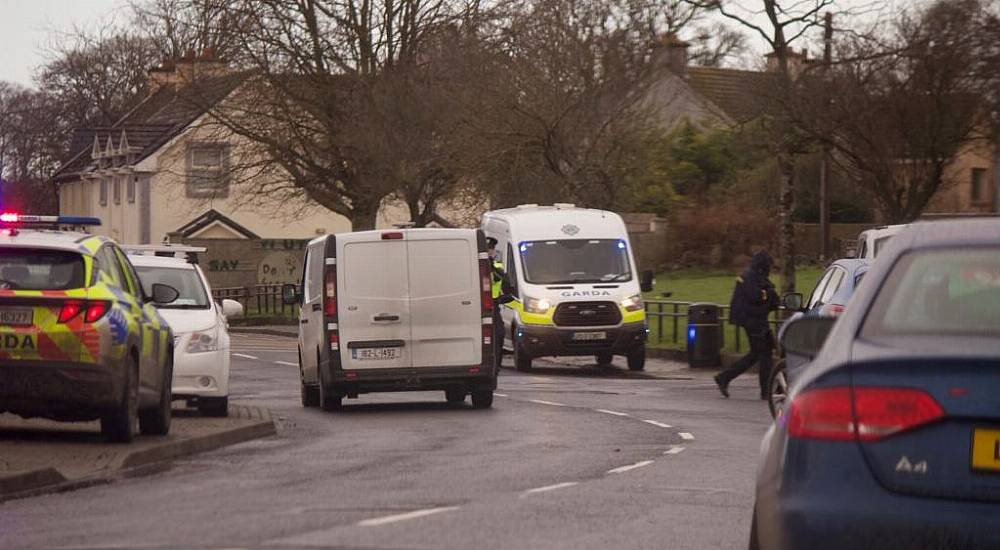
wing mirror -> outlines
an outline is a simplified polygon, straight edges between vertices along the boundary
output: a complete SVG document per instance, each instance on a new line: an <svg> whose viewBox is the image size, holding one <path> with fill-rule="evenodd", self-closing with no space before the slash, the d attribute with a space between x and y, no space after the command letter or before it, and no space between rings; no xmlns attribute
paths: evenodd
<svg viewBox="0 0 1000 550"><path fill-rule="evenodd" d="M151 300L156 304L162 305L169 304L177 300L179 296L178 290L171 286L160 283L154 283L151 289L152 293Z"/></svg>
<svg viewBox="0 0 1000 550"><path fill-rule="evenodd" d="M645 270L640 273L640 288L641 292L650 292L655 288L655 283L654 272L651 270Z"/></svg>
<svg viewBox="0 0 1000 550"><path fill-rule="evenodd" d="M282 290L282 303L285 305L301 304L301 296L297 291L296 285L291 283L282 284L281 292Z"/></svg>
<svg viewBox="0 0 1000 550"><path fill-rule="evenodd" d="M501 305L509 303L515 301L516 298L513 295L506 293L500 295L497 299L497 303Z"/></svg>
<svg viewBox="0 0 1000 550"><path fill-rule="evenodd" d="M786 310L795 311L802 311L803 301L803 295L800 293L791 293L783 296L782 301L782 305Z"/></svg>
<svg viewBox="0 0 1000 550"><path fill-rule="evenodd" d="M807 357L811 359L815 357L823 346L828 335L836 322L836 318L824 317L802 317L790 321L784 330L781 344L787 353Z"/></svg>
<svg viewBox="0 0 1000 550"><path fill-rule="evenodd" d="M244 309L242 304L232 299L223 299L222 304L222 315L228 319L244 316Z"/></svg>

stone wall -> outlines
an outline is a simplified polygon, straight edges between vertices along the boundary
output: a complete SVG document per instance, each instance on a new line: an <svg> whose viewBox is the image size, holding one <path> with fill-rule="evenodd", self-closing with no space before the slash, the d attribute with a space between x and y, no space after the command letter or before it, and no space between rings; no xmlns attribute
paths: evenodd
<svg viewBox="0 0 1000 550"><path fill-rule="evenodd" d="M200 254L199 262L213 288L240 287L252 287L259 284L275 284L300 281L307 239L265 239L255 240L233 239L188 239L183 244L207 247L207 252Z"/></svg>
<svg viewBox="0 0 1000 550"><path fill-rule="evenodd" d="M669 234L669 227L666 219L653 214L631 213L622 214L636 259L637 268L641 271L647 269L660 271L672 262L672 258L675 253L674 241Z"/></svg>

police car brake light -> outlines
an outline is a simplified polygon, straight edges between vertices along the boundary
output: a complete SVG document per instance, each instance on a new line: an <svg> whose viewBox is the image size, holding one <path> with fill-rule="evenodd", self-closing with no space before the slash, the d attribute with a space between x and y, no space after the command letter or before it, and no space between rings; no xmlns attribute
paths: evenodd
<svg viewBox="0 0 1000 550"><path fill-rule="evenodd" d="M58 322L64 324L70 322L83 312L83 319L85 323L92 323L98 321L106 314L110 307L109 301L90 301L70 300L63 303L58 318Z"/></svg>

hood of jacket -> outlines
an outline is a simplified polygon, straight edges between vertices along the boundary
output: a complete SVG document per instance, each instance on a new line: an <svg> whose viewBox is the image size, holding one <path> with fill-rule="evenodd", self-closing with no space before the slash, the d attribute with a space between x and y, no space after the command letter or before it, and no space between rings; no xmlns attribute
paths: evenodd
<svg viewBox="0 0 1000 550"><path fill-rule="evenodd" d="M765 250L761 250L754 254L750 263L749 270L764 277L768 277L770 273L773 264L773 260L769 254Z"/></svg>

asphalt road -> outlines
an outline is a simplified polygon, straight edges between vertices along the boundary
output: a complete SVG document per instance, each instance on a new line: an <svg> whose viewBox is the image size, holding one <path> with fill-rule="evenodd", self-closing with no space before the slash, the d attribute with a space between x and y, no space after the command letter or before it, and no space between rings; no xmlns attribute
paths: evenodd
<svg viewBox="0 0 1000 550"><path fill-rule="evenodd" d="M751 378L733 383L733 399L722 400L705 372L667 380L585 376L556 364L527 375L505 368L492 410L447 406L442 393L376 394L345 401L345 411L332 414L300 407L294 340L271 336L233 335L232 399L270 409L279 420L279 435L174 462L163 471L106 485L0 504L0 548L267 548L420 549L456 548L677 549L746 548L758 445L769 421L765 402L757 401Z"/></svg>

